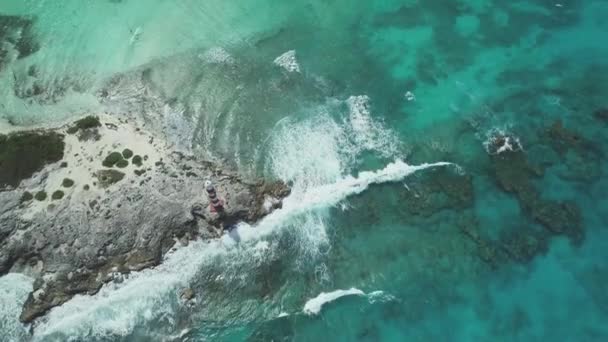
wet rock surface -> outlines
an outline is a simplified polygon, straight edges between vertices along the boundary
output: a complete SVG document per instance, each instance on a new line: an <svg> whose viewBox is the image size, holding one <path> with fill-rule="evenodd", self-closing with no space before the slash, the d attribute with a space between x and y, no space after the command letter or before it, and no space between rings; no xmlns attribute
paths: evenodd
<svg viewBox="0 0 608 342"><path fill-rule="evenodd" d="M253 223L279 206L281 199L289 193L288 187L282 183L245 180L221 166L163 146L158 138L153 146L150 139L126 140L120 147L116 138L134 133L120 131L128 126L118 122L111 125L79 128L73 135L66 132L72 125L54 130L17 133L3 137L1 143L16 147L2 149L2 184L11 186L0 193L0 275L9 272L25 272L36 277L33 291L27 300L20 318L24 322L30 322L79 293L95 294L105 282L115 281L130 272L159 265L164 254L179 241L186 244L190 239L218 237L222 230L241 221ZM144 154L137 165L103 167L102 162L106 154L116 148ZM212 181L224 205L221 213L211 212L205 190L205 180ZM77 132L98 129L99 140L80 140ZM25 152L36 159L20 159L20 154ZM37 193L50 194L38 199ZM48 146L62 147L48 151ZM135 171L146 170L139 176ZM67 178L71 186L65 187Z"/></svg>

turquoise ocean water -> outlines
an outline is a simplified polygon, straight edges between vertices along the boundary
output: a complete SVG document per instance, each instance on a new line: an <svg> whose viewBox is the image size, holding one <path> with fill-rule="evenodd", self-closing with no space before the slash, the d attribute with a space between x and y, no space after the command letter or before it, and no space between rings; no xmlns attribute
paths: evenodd
<svg viewBox="0 0 608 342"><path fill-rule="evenodd" d="M196 125L187 142L198 153L224 159L245 175L283 179L293 185L292 202L281 212L253 228L243 227L238 246L228 236L217 244L194 243L170 256L164 266L137 274L120 286L104 288L96 297L80 296L56 309L36 325L32 336L15 320L32 281L14 273L0 277L0 330L8 332L0 340L79 341L608 341L608 162L608 1L526 1L466 0L305 1L33 0L5 0L0 3L0 15L32 19L28 31L37 45L34 52L19 58L6 33L0 63L0 127L9 128L56 124L77 116L106 109L96 94L112 75L149 66L174 103L181 103L180 115ZM48 98L18 92L33 65L37 79ZM192 307L181 306L177 294L186 285L196 290L198 302ZM398 160L414 165L439 161L454 164L412 172Z"/></svg>

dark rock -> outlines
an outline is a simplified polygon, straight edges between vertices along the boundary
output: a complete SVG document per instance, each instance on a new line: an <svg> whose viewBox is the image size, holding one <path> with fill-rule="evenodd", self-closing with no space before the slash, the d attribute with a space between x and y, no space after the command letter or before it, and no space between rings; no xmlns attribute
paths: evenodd
<svg viewBox="0 0 608 342"><path fill-rule="evenodd" d="M573 132L565 128L561 120L556 120L550 127L547 132L553 146L556 151L563 154L570 148L579 148L584 141L580 135Z"/></svg>
<svg viewBox="0 0 608 342"><path fill-rule="evenodd" d="M64 136L53 132L32 131L30 132L24 132L14 133L7 135L0 135L0 191L7 189L7 187L16 187L20 184L22 180L29 178L36 172L41 170L45 165L56 162L62 159L64 155Z"/></svg>
<svg viewBox="0 0 608 342"><path fill-rule="evenodd" d="M593 114L595 118L602 121L606 123L608 123L608 108L603 108L596 110Z"/></svg>
<svg viewBox="0 0 608 342"><path fill-rule="evenodd" d="M418 215L427 217L443 209L464 209L472 206L474 198L472 179L471 175L458 175L451 170L446 168L442 168L418 175L411 181L407 188L403 189L399 194L402 200L404 210L411 215Z"/></svg>
<svg viewBox="0 0 608 342"><path fill-rule="evenodd" d="M195 295L194 291L190 288L185 288L187 289L183 289L180 296L182 300L188 301L194 299Z"/></svg>
<svg viewBox="0 0 608 342"><path fill-rule="evenodd" d="M60 167L65 168L69 165L68 164L67 162L62 162L60 165Z"/></svg>
<svg viewBox="0 0 608 342"><path fill-rule="evenodd" d="M39 45L35 38L33 29L34 19L30 17L20 16L0 15L0 70L2 70L4 66L10 62L8 59L9 55L14 51L19 59L29 56L39 50Z"/></svg>
<svg viewBox="0 0 608 342"><path fill-rule="evenodd" d="M521 231L511 232L507 234L501 239L501 244L506 253L515 261L525 263L532 261L537 255L544 254L548 248L548 241L545 235L533 232L529 229L524 229Z"/></svg>
<svg viewBox="0 0 608 342"><path fill-rule="evenodd" d="M504 191L515 194L519 201L522 208L527 215L542 225L554 234L564 234L571 238L573 242L580 243L584 235L580 210L576 205L572 203L551 201L551 200L542 199L538 191L532 183L531 179L538 176L533 169L528 163L524 153L520 151L515 152L507 152L492 156L495 178L499 185Z"/></svg>

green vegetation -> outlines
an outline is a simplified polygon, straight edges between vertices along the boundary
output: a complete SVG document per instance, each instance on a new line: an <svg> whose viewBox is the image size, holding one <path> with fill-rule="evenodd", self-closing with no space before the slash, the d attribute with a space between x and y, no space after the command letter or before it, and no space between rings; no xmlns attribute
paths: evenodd
<svg viewBox="0 0 608 342"><path fill-rule="evenodd" d="M123 159L120 160L114 165L119 168L123 168L127 167L129 163L128 162L127 160Z"/></svg>
<svg viewBox="0 0 608 342"><path fill-rule="evenodd" d="M125 159L128 159L132 157L133 155L133 151L127 148L123 150L122 154Z"/></svg>
<svg viewBox="0 0 608 342"><path fill-rule="evenodd" d="M83 187L84 190L87 191L91 188L90 187L88 184L85 184Z"/></svg>
<svg viewBox="0 0 608 342"><path fill-rule="evenodd" d="M58 190L54 192L53 193L51 197L53 200L59 200L63 198L64 196L64 192L60 190Z"/></svg>
<svg viewBox="0 0 608 342"><path fill-rule="evenodd" d="M36 193L34 197L37 201L42 201L46 200L47 196L47 193L44 191L40 191Z"/></svg>
<svg viewBox="0 0 608 342"><path fill-rule="evenodd" d="M142 157L139 155L135 155L134 157L133 155L132 163L138 167L141 167L142 165Z"/></svg>
<svg viewBox="0 0 608 342"><path fill-rule="evenodd" d="M112 152L106 157L102 163L103 166L108 168L112 167L118 163L119 161L124 160L121 153L117 152Z"/></svg>
<svg viewBox="0 0 608 342"><path fill-rule="evenodd" d="M45 165L57 162L63 158L64 152L64 136L55 132L33 131L21 132L6 135L0 135L0 190L10 187L14 188L18 186L22 180L29 178L36 172L41 170Z"/></svg>
<svg viewBox="0 0 608 342"><path fill-rule="evenodd" d="M67 133L69 134L73 134L81 130L96 128L101 126L101 122L99 121L98 117L92 116L88 116L75 122L74 123L71 127L67 129Z"/></svg>
<svg viewBox="0 0 608 342"><path fill-rule="evenodd" d="M30 192L26 191L27 192L24 192L20 200L21 203L27 202L31 201L34 197Z"/></svg>
<svg viewBox="0 0 608 342"><path fill-rule="evenodd" d="M146 173L146 170L144 169L140 170L134 170L134 173L138 176L140 176Z"/></svg>
<svg viewBox="0 0 608 342"><path fill-rule="evenodd" d="M124 178L125 174L119 171L115 170L101 170L97 172L97 177L99 181L99 185L104 188L109 186L120 181Z"/></svg>
<svg viewBox="0 0 608 342"><path fill-rule="evenodd" d="M68 188L73 186L74 185L74 181L68 178L64 178L62 182L62 186Z"/></svg>

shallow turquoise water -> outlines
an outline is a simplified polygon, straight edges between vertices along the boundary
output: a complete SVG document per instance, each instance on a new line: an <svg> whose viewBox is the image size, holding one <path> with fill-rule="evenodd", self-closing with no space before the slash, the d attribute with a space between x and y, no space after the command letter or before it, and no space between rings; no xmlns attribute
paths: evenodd
<svg viewBox="0 0 608 342"><path fill-rule="evenodd" d="M3 121L20 126L53 122L105 107L93 96L109 76L151 63L173 97L188 108L187 118L201 112L191 142L194 147L229 161L246 174L282 178L304 193L366 170L378 170L399 157L412 164L447 160L460 166L422 171L398 182L376 185L341 202L295 215L259 239L265 247L246 245L226 256L205 257L187 283L202 295L194 309L179 308L172 291L148 297L137 291L127 297L143 309L111 308L130 313L120 316L93 299L86 317L68 324L53 316L34 339L159 340L185 333L176 340L437 341L603 341L608 339L607 190L608 121L598 111L608 108L608 46L604 42L608 26L608 4L604 1L571 1L558 4L548 1L375 1L241 1L96 1L4 1L0 13L36 15L35 32L42 48L27 58L11 61L0 73ZM37 65L48 88L57 87L57 79L74 85L57 102L26 101L13 94L13 76L33 64ZM483 145L496 129L520 141L524 151L517 152L535 171L525 170L516 158L505 164L487 152ZM580 210L579 237L552 232L545 220L562 221L563 207L544 216L540 204L573 202ZM320 293L359 288L365 295L348 295L323 305L318 314L304 314L303 307ZM273 63L278 56L294 49L300 72L290 72ZM221 47L232 65L210 62L208 52ZM161 57L184 73L163 72L157 61ZM505 191L500 179L521 186L523 190ZM189 55L204 56L195 63L182 62ZM471 228L482 238L471 237Z"/></svg>

